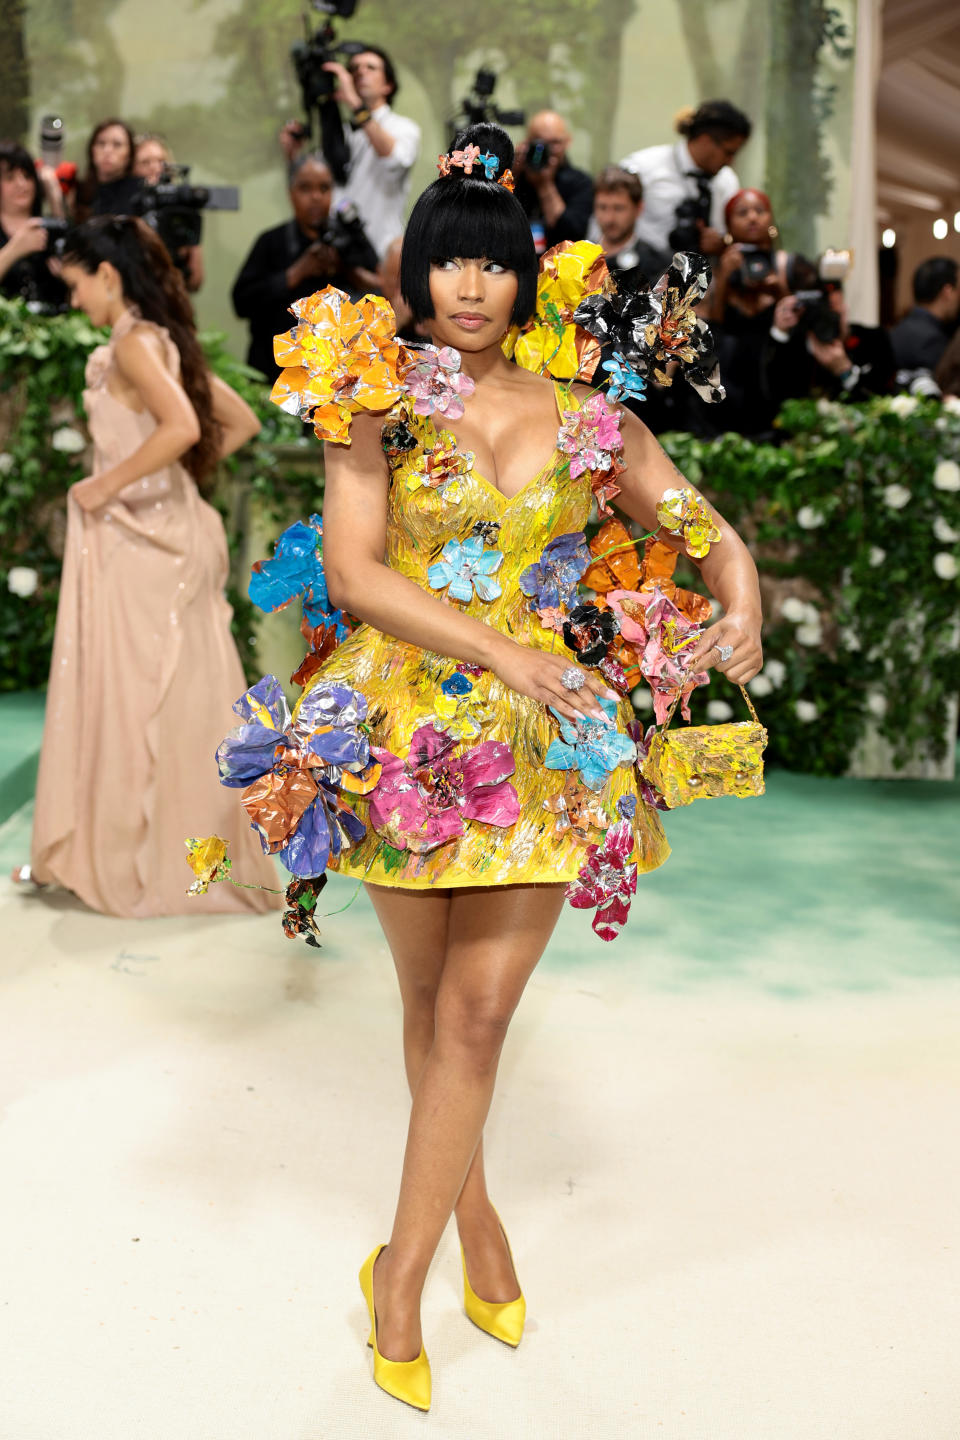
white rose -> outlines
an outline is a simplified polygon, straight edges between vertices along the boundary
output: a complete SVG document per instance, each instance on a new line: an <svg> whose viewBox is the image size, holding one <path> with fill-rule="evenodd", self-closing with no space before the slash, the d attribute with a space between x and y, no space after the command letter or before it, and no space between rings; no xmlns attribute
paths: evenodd
<svg viewBox="0 0 960 1440"><path fill-rule="evenodd" d="M825 523L826 517L821 511L811 506L803 506L797 513L796 519L799 526L807 530L819 528Z"/></svg>
<svg viewBox="0 0 960 1440"><path fill-rule="evenodd" d="M953 555L947 552L940 552L934 556L933 567L938 577L944 580L951 580L956 578L960 569L957 561Z"/></svg>
<svg viewBox="0 0 960 1440"><path fill-rule="evenodd" d="M946 395L942 397L942 409L950 413L956 414L960 414L960 397L952 395Z"/></svg>
<svg viewBox="0 0 960 1440"><path fill-rule="evenodd" d="M710 598L711 617L714 621L722 617L724 613L722 605L718 600Z"/></svg>
<svg viewBox="0 0 960 1440"><path fill-rule="evenodd" d="M885 487L883 491L883 497L886 504L891 508L897 510L902 509L911 499L912 492L906 487L898 483L893 483Z"/></svg>
<svg viewBox="0 0 960 1440"><path fill-rule="evenodd" d="M819 624L805 623L798 626L795 632L796 641L805 646L816 646L822 641L822 630Z"/></svg>
<svg viewBox="0 0 960 1440"><path fill-rule="evenodd" d="M770 695L773 691L774 685L766 674L761 673L748 683L747 689L756 697L764 697Z"/></svg>
<svg viewBox="0 0 960 1440"><path fill-rule="evenodd" d="M787 671L785 663L778 659L772 658L765 661L763 673L774 688L778 688L785 680Z"/></svg>
<svg viewBox="0 0 960 1440"><path fill-rule="evenodd" d="M832 416L839 407L833 402L825 398L817 399L816 408L818 414L824 417Z"/></svg>
<svg viewBox="0 0 960 1440"><path fill-rule="evenodd" d="M26 598L34 594L38 585L38 573L35 568L15 566L8 573L8 589L14 594L22 598Z"/></svg>
<svg viewBox="0 0 960 1440"><path fill-rule="evenodd" d="M868 558L870 566L876 568L884 563L886 556L886 551L880 547L875 546L871 546L869 552Z"/></svg>
<svg viewBox="0 0 960 1440"><path fill-rule="evenodd" d="M879 718L883 718L887 711L888 702L886 697L882 692L876 691L870 691L866 698L866 705L869 712L873 715Z"/></svg>
<svg viewBox="0 0 960 1440"><path fill-rule="evenodd" d="M818 717L819 712L817 705L812 702L802 699L798 699L795 703L795 711L799 720L804 723L813 723Z"/></svg>
<svg viewBox="0 0 960 1440"><path fill-rule="evenodd" d="M51 446L56 451L69 454L77 454L86 449L86 440L77 430L70 426L62 426L52 433Z"/></svg>
<svg viewBox="0 0 960 1440"><path fill-rule="evenodd" d="M712 700L707 704L706 711L707 717L712 721L723 722L729 720L733 715L733 708L729 703L723 700Z"/></svg>
<svg viewBox="0 0 960 1440"><path fill-rule="evenodd" d="M8 452L0 452L0 475L6 475L13 469L15 461L13 455Z"/></svg>
<svg viewBox="0 0 960 1440"><path fill-rule="evenodd" d="M851 628L845 628L841 633L840 637L845 649L850 652L859 652L861 649L861 643L859 638L855 631Z"/></svg>
<svg viewBox="0 0 960 1440"><path fill-rule="evenodd" d="M955 492L960 490L960 465L953 459L944 459L939 461L935 467L933 481L935 487L944 491Z"/></svg>
<svg viewBox="0 0 960 1440"><path fill-rule="evenodd" d="M806 603L796 597L786 597L781 604L781 613L783 618L794 624L800 624L808 618Z"/></svg>
<svg viewBox="0 0 960 1440"><path fill-rule="evenodd" d="M631 701L637 711L646 714L651 712L653 708L653 700L649 687L645 684L637 687L631 694Z"/></svg>
<svg viewBox="0 0 960 1440"><path fill-rule="evenodd" d="M916 397L905 394L899 394L891 398L889 405L890 411L902 419L910 415L917 409L919 402Z"/></svg>
<svg viewBox="0 0 960 1440"><path fill-rule="evenodd" d="M942 516L937 516L933 523L933 532L936 539L942 543L951 544L960 540L960 532L954 530Z"/></svg>

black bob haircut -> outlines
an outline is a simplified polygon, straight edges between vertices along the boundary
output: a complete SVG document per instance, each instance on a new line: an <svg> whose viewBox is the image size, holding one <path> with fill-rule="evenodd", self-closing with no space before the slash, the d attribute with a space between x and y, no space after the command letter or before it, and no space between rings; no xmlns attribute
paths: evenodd
<svg viewBox="0 0 960 1440"><path fill-rule="evenodd" d="M418 198L404 233L401 256L400 291L418 321L430 320L435 315L429 289L430 265L455 258L486 259L514 272L518 279L518 291L511 318L513 324L523 325L535 311L538 262L528 218L513 194L495 180L485 180L483 166L475 165L471 176L458 169L432 183ZM459 150L470 144L498 157L498 176L511 167L513 159L513 143L499 126L481 123L458 133L452 149Z"/></svg>

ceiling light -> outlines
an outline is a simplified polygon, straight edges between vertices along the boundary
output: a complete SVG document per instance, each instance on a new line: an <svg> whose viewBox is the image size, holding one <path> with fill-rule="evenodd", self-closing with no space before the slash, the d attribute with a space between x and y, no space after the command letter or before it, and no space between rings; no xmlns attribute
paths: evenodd
<svg viewBox="0 0 960 1440"><path fill-rule="evenodd" d="M948 224L946 219L941 217L933 222L933 234L935 239L940 240L945 239L948 233Z"/></svg>
<svg viewBox="0 0 960 1440"><path fill-rule="evenodd" d="M882 231L881 241L884 248L891 249L896 245L896 231L892 228L887 228Z"/></svg>

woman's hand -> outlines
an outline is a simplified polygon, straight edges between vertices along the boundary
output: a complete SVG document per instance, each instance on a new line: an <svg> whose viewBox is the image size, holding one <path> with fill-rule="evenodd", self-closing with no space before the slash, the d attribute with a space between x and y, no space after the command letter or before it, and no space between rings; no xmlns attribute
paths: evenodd
<svg viewBox="0 0 960 1440"><path fill-rule="evenodd" d="M40 217L31 217L15 233L4 248L11 263L33 253L40 253L47 248L47 232Z"/></svg>
<svg viewBox="0 0 960 1440"><path fill-rule="evenodd" d="M724 279L729 280L730 276L742 267L743 257L741 248L738 243L732 243L725 250L719 262L718 271Z"/></svg>
<svg viewBox="0 0 960 1440"><path fill-rule="evenodd" d="M839 378L849 373L853 367L841 338L824 343L811 333L807 342L809 350L817 364Z"/></svg>
<svg viewBox="0 0 960 1440"><path fill-rule="evenodd" d="M621 696L608 687L597 672L577 665L572 653L554 654L517 643L504 637L504 644L496 651L490 668L508 688L554 708L566 718L575 721L586 716L602 720L607 719L596 698L619 700ZM562 674L573 666L584 678L584 687L577 691L567 689L561 682Z"/></svg>
<svg viewBox="0 0 960 1440"><path fill-rule="evenodd" d="M715 668L733 683L743 686L762 669L761 618L759 612L743 612L731 611L704 632L697 646L691 653L687 665L692 672ZM727 660L722 660L718 647L732 647L732 653Z"/></svg>
<svg viewBox="0 0 960 1440"><path fill-rule="evenodd" d="M772 323L774 327L784 333L788 333L794 329L800 317L801 309L801 302L793 295L786 295L779 300L774 308Z"/></svg>
<svg viewBox="0 0 960 1440"><path fill-rule="evenodd" d="M88 513L100 508L114 498L113 494L105 489L101 475L86 478L71 485L68 490L68 495L75 500L80 507Z"/></svg>

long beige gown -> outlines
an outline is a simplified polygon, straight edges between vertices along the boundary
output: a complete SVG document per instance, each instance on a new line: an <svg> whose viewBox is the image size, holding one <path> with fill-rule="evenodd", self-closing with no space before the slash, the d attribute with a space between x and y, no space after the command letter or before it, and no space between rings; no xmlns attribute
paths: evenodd
<svg viewBox="0 0 960 1440"><path fill-rule="evenodd" d="M223 592L228 568L226 537L220 517L200 496L191 475L178 463L128 486L114 501L90 514L69 498L67 534L36 799L31 861L35 880L65 886L98 912L130 917L266 910L282 903L279 897L218 882L203 897L186 896L192 875L185 861L185 837L218 834L229 841L237 879L277 887L280 883L233 791L220 786L214 757L217 744L237 721L230 708L247 687L230 629L231 612ZM96 349L88 361L84 401L95 448L94 474L114 465L138 449L156 425L149 411L133 411L109 391L113 341L138 321L127 311L114 331L110 344ZM153 327L162 338L170 371L179 375L179 353L165 329Z"/></svg>

